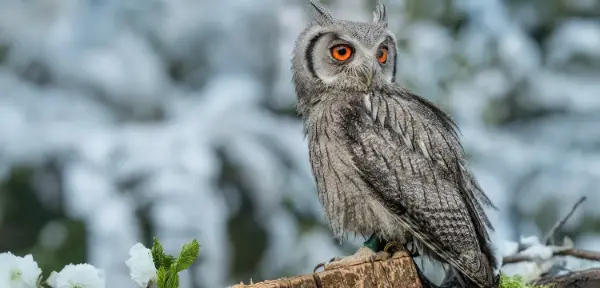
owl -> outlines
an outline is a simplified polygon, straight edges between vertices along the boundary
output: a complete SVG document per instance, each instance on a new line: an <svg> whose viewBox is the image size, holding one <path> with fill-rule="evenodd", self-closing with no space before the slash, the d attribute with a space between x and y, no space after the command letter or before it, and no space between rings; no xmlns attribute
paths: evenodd
<svg viewBox="0 0 600 288"><path fill-rule="evenodd" d="M386 9L382 3L378 3L371 23L334 19L326 7L315 0L311 0L310 5L314 13L313 21L298 37L293 53L292 68L297 100L297 111L301 115L309 145L309 157L320 200L331 229L336 236L342 237L350 233L369 237L357 254L336 261L355 258L370 257L381 252L386 244L396 243L418 255L441 261L448 270L442 285L452 283L465 287L498 287L497 262L492 249L488 230L494 230L483 208L488 207L496 209L467 168L464 151L458 138L457 127L448 114L429 101L397 85L397 52L395 36L388 29Z"/></svg>

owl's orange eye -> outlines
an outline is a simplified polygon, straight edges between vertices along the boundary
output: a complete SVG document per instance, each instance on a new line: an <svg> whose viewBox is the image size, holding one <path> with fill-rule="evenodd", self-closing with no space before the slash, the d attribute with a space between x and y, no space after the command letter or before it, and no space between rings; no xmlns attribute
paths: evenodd
<svg viewBox="0 0 600 288"><path fill-rule="evenodd" d="M380 47L376 55L378 62L382 64L386 63L388 54L388 52L387 48L383 47Z"/></svg>
<svg viewBox="0 0 600 288"><path fill-rule="evenodd" d="M351 57L352 53L352 47L348 45L344 44L340 44L335 46L331 48L331 54L334 59L340 61L345 61L349 59Z"/></svg>

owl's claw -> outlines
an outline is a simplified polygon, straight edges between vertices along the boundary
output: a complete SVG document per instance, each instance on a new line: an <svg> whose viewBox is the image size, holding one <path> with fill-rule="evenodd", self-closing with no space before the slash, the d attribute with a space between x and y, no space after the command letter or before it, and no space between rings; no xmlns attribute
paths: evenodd
<svg viewBox="0 0 600 288"><path fill-rule="evenodd" d="M332 258L326 263L322 262L316 265L314 269L313 268L313 273L316 273L319 268L322 268L326 267L324 266L333 262L339 261L343 259L342 257L337 257L337 256Z"/></svg>
<svg viewBox="0 0 600 288"><path fill-rule="evenodd" d="M378 254L374 254L370 256L369 255L369 260L372 265L374 265L377 255Z"/></svg>
<svg viewBox="0 0 600 288"><path fill-rule="evenodd" d="M328 264L336 261L339 261L344 258L340 257L334 257L330 259L328 263Z"/></svg>
<svg viewBox="0 0 600 288"><path fill-rule="evenodd" d="M405 247L401 244L398 242L388 242L385 246L383 251L387 253L393 254L394 253L398 251L405 250Z"/></svg>
<svg viewBox="0 0 600 288"><path fill-rule="evenodd" d="M318 264L314 267L313 272L313 273L317 273L317 271L319 268L323 268L325 267L325 263L323 262L322 262Z"/></svg>

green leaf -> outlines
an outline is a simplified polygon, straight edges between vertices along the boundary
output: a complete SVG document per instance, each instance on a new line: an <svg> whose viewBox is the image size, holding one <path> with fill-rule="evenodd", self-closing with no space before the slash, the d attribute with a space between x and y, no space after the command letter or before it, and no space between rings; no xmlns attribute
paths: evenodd
<svg viewBox="0 0 600 288"><path fill-rule="evenodd" d="M179 288L179 279L178 272L175 265L172 265L170 269L169 270L169 276L167 282L167 286L166 284L165 288Z"/></svg>
<svg viewBox="0 0 600 288"><path fill-rule="evenodd" d="M198 257L200 245L195 239L190 242L184 245L183 246L179 256L177 259L175 264L177 272L180 272L190 267L196 259Z"/></svg>
<svg viewBox="0 0 600 288"><path fill-rule="evenodd" d="M162 260L161 265L162 267L166 267L167 269L172 266L172 265L175 261L175 257L171 256L172 255L167 255L165 254L163 259Z"/></svg>
<svg viewBox="0 0 600 288"><path fill-rule="evenodd" d="M162 246L155 236L153 241L153 245L151 250L152 254L153 261L156 269L158 269L161 267L161 263L163 263L165 256L164 250Z"/></svg>
<svg viewBox="0 0 600 288"><path fill-rule="evenodd" d="M167 269L164 267L160 267L157 272L157 281L156 283L158 288L167 288L167 282L169 275Z"/></svg>
<svg viewBox="0 0 600 288"><path fill-rule="evenodd" d="M183 246L178 259L171 255L166 254L162 246L158 240L154 237L153 246L151 250L154 264L157 271L157 277L156 286L159 288L179 288L179 277L178 273L190 267L198 256L200 245L195 239Z"/></svg>

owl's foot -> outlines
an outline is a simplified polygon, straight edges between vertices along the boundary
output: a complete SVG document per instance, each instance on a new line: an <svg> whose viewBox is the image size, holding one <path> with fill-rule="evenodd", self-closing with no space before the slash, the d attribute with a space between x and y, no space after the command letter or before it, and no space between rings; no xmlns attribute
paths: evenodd
<svg viewBox="0 0 600 288"><path fill-rule="evenodd" d="M354 254L350 256L344 257L334 257L330 259L328 263L320 263L313 269L313 273L316 273L319 268L324 267L322 268L332 269L355 264L363 263L367 261L372 262L376 260L386 260L392 255L388 252L383 251L379 252L373 252L369 247L363 246Z"/></svg>
<svg viewBox="0 0 600 288"><path fill-rule="evenodd" d="M383 251L392 254L399 251L404 251L408 252L411 256L418 255L418 251L416 246L413 242L403 238L401 241L393 241L389 242L381 239L374 233L368 240L364 242L363 246L371 248L374 251L379 252Z"/></svg>
<svg viewBox="0 0 600 288"><path fill-rule="evenodd" d="M364 242L363 245L354 255L346 257L335 257L330 259L328 263L318 263L313 270L313 274L321 267L329 269L333 269L341 266L345 266L367 262L373 262L376 260L388 260L395 252L402 251L407 251L412 255L415 253L400 242L383 242L376 234L372 234L367 241ZM417 247L413 245L412 247Z"/></svg>
<svg viewBox="0 0 600 288"><path fill-rule="evenodd" d="M324 268L328 270L337 268L345 266L350 266L366 262L373 262L377 260L386 260L390 258L391 254L385 251L378 252L374 252L370 248L366 247L361 247L354 255L346 257L340 258L335 258L327 264L324 265Z"/></svg>
<svg viewBox="0 0 600 288"><path fill-rule="evenodd" d="M388 253L392 254L398 251L402 251L407 249L400 243L398 242L388 242L384 247L383 251Z"/></svg>
<svg viewBox="0 0 600 288"><path fill-rule="evenodd" d="M371 251L378 252L383 251L383 249L385 244L374 232L363 244L364 247L370 248Z"/></svg>

